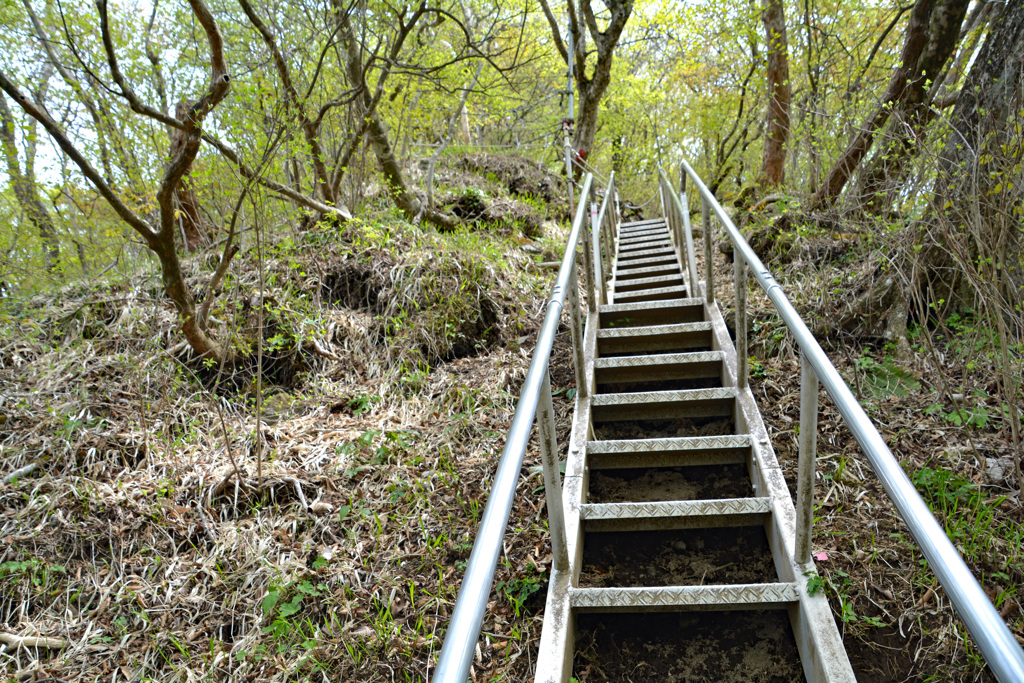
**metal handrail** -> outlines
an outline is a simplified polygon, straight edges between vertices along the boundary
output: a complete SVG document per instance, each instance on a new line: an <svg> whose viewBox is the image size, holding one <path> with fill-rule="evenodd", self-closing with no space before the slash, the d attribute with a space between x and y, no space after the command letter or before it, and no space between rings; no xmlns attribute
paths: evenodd
<svg viewBox="0 0 1024 683"><path fill-rule="evenodd" d="M668 193L664 216L670 226L676 242L681 262L686 264L687 278L690 282L690 296L698 296L698 276L694 251L694 247L687 200L685 193L680 196L675 191L663 170L659 167L659 181Z"/></svg>
<svg viewBox="0 0 1024 683"><path fill-rule="evenodd" d="M773 277L746 241L714 196L687 162L682 160L681 165L703 199L703 205L712 209L732 242L739 272L743 260L752 270L755 278L773 304L802 351L805 369L808 365L828 393L916 541L996 677L1003 683L1019 683L1024 680L1024 652L912 483L855 397ZM670 194L675 192L671 186L665 182Z"/></svg>
<svg viewBox="0 0 1024 683"><path fill-rule="evenodd" d="M539 405L548 422L553 422L550 409L550 390L548 366L553 343L568 292L573 303L572 289L578 286L575 277L576 250L588 211L587 201L594 178L588 173L585 178L563 257L516 410L494 480L443 645L431 681L435 683L466 683L477 644L515 493L527 446ZM555 559L565 555L564 523L561 503L555 504L549 496L548 509ZM547 434L542 421L542 446L545 464L545 478L554 477L545 487L550 497L559 493L557 456L554 460L554 473L549 472L554 430ZM588 299L594 300L593 281L588 283ZM589 253L591 245L584 243L584 253Z"/></svg>

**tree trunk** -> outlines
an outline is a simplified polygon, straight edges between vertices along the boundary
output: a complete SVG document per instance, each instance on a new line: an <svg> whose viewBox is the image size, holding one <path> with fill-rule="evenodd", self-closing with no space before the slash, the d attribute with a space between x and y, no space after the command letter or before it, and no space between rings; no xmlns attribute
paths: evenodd
<svg viewBox="0 0 1024 683"><path fill-rule="evenodd" d="M316 176L316 181L325 202L329 205L337 204L335 194L325 162L327 156L321 144L319 120L311 119L307 113L305 100L299 93L292 76L291 70L279 47L272 32L257 14L248 0L237 0L253 26L260 34L271 55L285 95L284 99L290 110L297 120L303 132L309 152L309 159Z"/></svg>
<svg viewBox="0 0 1024 683"><path fill-rule="evenodd" d="M186 251L193 252L210 242L211 234L211 228L202 214L199 201L189 173L186 173L179 182L175 191L175 201L177 205L176 215L184 237ZM179 129L171 129L170 157L174 158L185 142L185 132ZM182 101L176 106L176 118L183 120L193 103Z"/></svg>
<svg viewBox="0 0 1024 683"><path fill-rule="evenodd" d="M766 0L762 17L767 36L767 75L769 98L766 119L766 131L762 162L758 183L767 188L775 187L784 183L785 171L786 147L790 130L790 90L788 60L788 49L783 0Z"/></svg>
<svg viewBox="0 0 1024 683"><path fill-rule="evenodd" d="M956 46L960 26L967 8L968 0L917 0L911 12L901 56L879 105L849 142L848 146L830 170L822 186L810 201L808 209L828 208L835 204L850 178L870 151L876 133L889 119L895 111L902 121L911 115L921 116L927 108L926 96L930 85L936 78Z"/></svg>
<svg viewBox="0 0 1024 683"><path fill-rule="evenodd" d="M1019 183L1024 163L1021 103L1024 99L1024 0L1011 0L993 26L969 73L951 117L951 129L939 159L939 170L933 193L933 208L915 230L913 248L904 251L887 271L878 270L878 279L851 306L841 324L871 333L884 321L887 329L904 329L907 312L902 302L912 302L920 319L970 307L977 310L978 299L984 296L986 304L1013 303L1024 299L1024 278L1021 273L1022 251L1019 217L1024 210L1024 190ZM906 283L901 283L892 273L906 273Z"/></svg>
<svg viewBox="0 0 1024 683"><path fill-rule="evenodd" d="M589 0L580 0L578 14L573 0L568 0L569 30L573 38L574 54L570 55L562 39L558 22L546 0L540 0L542 8L549 23L555 45L567 65L573 59L574 73L579 99L579 107L573 144L575 151L585 157L592 152L597 127L600 102L610 82L614 50L633 9L633 0L604 0L605 9L611 14L604 32L599 30L596 17ZM588 34L593 41L597 59L591 75L587 76L587 67L585 41Z"/></svg>
<svg viewBox="0 0 1024 683"><path fill-rule="evenodd" d="M1002 280L1003 296L1011 303L1021 300L1023 286L1020 217L1024 211L1024 189L1020 180L1024 172L1024 113L1021 108L1024 97L1024 0L1010 0L992 24L989 34L968 75L951 117L952 129L939 159L939 171L934 190L935 215L930 216L930 231L923 234L921 260L923 275L936 297L954 300L954 304L973 305L973 300L964 300L962 283L965 274L971 273L976 282L979 269L995 263L1006 262L992 276Z"/></svg>
<svg viewBox="0 0 1024 683"><path fill-rule="evenodd" d="M346 53L346 69L351 86L360 90L359 99L362 117L366 127L366 136L379 164L387 191L400 210L411 220L416 221L423 218L440 228L449 230L458 225L458 219L430 208L408 188L390 142L386 126L380 118L374 103L374 99L365 81L360 48L347 11L343 8L338 8L339 34Z"/></svg>
<svg viewBox="0 0 1024 683"><path fill-rule="evenodd" d="M928 46L918 61L916 70L910 76L903 94L894 107L885 145L879 150L861 176L859 192L864 208L876 214L881 214L891 209L894 195L903 179L908 161L919 153L925 138L925 130L936 114L932 101L935 91L932 87L940 78L943 67L953 54L960 41L961 27L969 0L948 0L937 6L932 14Z"/></svg>
<svg viewBox="0 0 1024 683"><path fill-rule="evenodd" d="M42 244L43 258L47 272L53 273L58 269L60 253L56 233L56 229L51 216L40 197L34 176L32 159L26 159L24 173L21 168L15 134L15 122L4 95L0 92L0 143L6 162L8 174L15 197L25 216L39 234Z"/></svg>
<svg viewBox="0 0 1024 683"><path fill-rule="evenodd" d="M211 71L205 94L195 103L188 107L181 119L172 119L141 102L120 68L111 33L106 0L99 0L97 4L103 45L112 79L133 110L174 126L181 131L181 143L175 150L166 168L156 196L160 212L160 225L154 226L134 212L118 195L107 180L98 172L41 105L31 101L0 69L0 87L29 115L42 125L61 149L79 168L82 173L121 218L138 233L160 261L165 292L177 309L185 338L198 356L216 361L228 360L232 352L212 338L201 325L196 314L195 300L184 278L175 246L176 210L175 196L182 179L186 177L197 155L202 137L202 122L229 92L230 80L223 54L223 37L211 12L202 0L188 0L192 13L205 34L209 46Z"/></svg>

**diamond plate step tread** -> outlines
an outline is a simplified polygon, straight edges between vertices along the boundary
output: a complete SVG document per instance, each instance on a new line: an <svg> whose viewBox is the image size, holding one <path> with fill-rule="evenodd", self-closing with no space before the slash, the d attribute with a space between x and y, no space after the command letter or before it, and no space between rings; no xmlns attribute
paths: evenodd
<svg viewBox="0 0 1024 683"><path fill-rule="evenodd" d="M692 517L697 516L709 517L727 515L759 515L771 512L771 499L767 497L746 498L627 503L584 504L580 506L581 520L608 520Z"/></svg>
<svg viewBox="0 0 1024 683"><path fill-rule="evenodd" d="M633 279L659 275L660 274L673 274L682 275L682 270L678 263L670 263L662 265L642 268L629 269L621 272L615 282L624 283L628 283Z"/></svg>
<svg viewBox="0 0 1024 683"><path fill-rule="evenodd" d="M602 369L632 367L639 367L693 363L722 362L726 356L720 351L705 351L704 352L657 354L620 357L606 357L595 359L594 365L595 369Z"/></svg>
<svg viewBox="0 0 1024 683"><path fill-rule="evenodd" d="M625 230L618 231L618 239L623 240L627 238L635 237L639 234L645 234L649 232L669 232L669 226L664 224L660 225L653 223L649 225L643 225Z"/></svg>
<svg viewBox="0 0 1024 683"><path fill-rule="evenodd" d="M647 219L645 220L621 223L619 227L620 231L626 231L650 225L656 226L658 225L665 226L667 222L663 219Z"/></svg>
<svg viewBox="0 0 1024 683"><path fill-rule="evenodd" d="M662 246L670 244L670 240L668 235L662 235L658 234L656 235L644 236L639 238L620 241L619 246L619 252L634 250L638 249L647 244Z"/></svg>
<svg viewBox="0 0 1024 683"><path fill-rule="evenodd" d="M668 287L645 289L630 291L619 292L614 295L615 300L634 300L647 298L649 300L678 299L682 298L687 292L687 288L682 285Z"/></svg>
<svg viewBox="0 0 1024 683"><path fill-rule="evenodd" d="M746 434L739 435L686 437L668 437L655 439L615 440L587 441L586 446L586 453L591 454L628 453L664 451L707 450L712 449L749 448L753 442L752 438Z"/></svg>
<svg viewBox="0 0 1024 683"><path fill-rule="evenodd" d="M620 247L617 253L617 259L622 260L628 260L635 254L655 250L674 249L673 244L668 240L654 240L640 243L633 245L625 245Z"/></svg>
<svg viewBox="0 0 1024 683"><path fill-rule="evenodd" d="M631 259L624 262L617 260L615 265L616 277L620 277L624 270L628 274L629 270L638 267L655 264L679 264L674 252L667 252L659 256Z"/></svg>
<svg viewBox="0 0 1024 683"><path fill-rule="evenodd" d="M640 229L637 230L619 234L619 243L630 240L635 240L654 235L654 236L661 235L667 236L671 234L667 228L658 226Z"/></svg>
<svg viewBox="0 0 1024 683"><path fill-rule="evenodd" d="M668 308L673 308L683 306L703 306L704 299L697 298L684 298L668 301L635 302L600 305L598 310L600 314L609 314L653 310Z"/></svg>
<svg viewBox="0 0 1024 683"><path fill-rule="evenodd" d="M765 583L756 584L619 588L571 588L570 593L570 605L574 608L621 608L696 607L715 608L727 606L748 607L771 605L785 605L799 600L799 591L794 583Z"/></svg>
<svg viewBox="0 0 1024 683"><path fill-rule="evenodd" d="M625 280L617 283L618 285L631 287L643 285L664 283L677 281L681 280L682 276L681 273L677 275L665 275L642 278L638 278L629 280Z"/></svg>
<svg viewBox="0 0 1024 683"><path fill-rule="evenodd" d="M650 241L657 238L670 239L670 231L663 229L656 229L654 230L638 232L627 236L620 236L619 245L629 244L646 241Z"/></svg>
<svg viewBox="0 0 1024 683"><path fill-rule="evenodd" d="M610 328L598 330L598 339L638 337L693 332L703 332L712 330L712 323L707 321L702 322L682 323L626 328ZM677 305L682 301L687 301L687 299L677 299L670 302Z"/></svg>
<svg viewBox="0 0 1024 683"><path fill-rule="evenodd" d="M598 394L591 397L591 405L595 407L644 404L649 403L666 403L671 402L682 403L694 401L733 399L737 397L737 390L733 387L723 387L721 388L696 389L665 391Z"/></svg>
<svg viewBox="0 0 1024 683"><path fill-rule="evenodd" d="M629 261L656 256L674 255L674 248L669 246L653 249L647 249L631 252L627 255L620 255L618 262L623 263Z"/></svg>
<svg viewBox="0 0 1024 683"><path fill-rule="evenodd" d="M637 244L639 245L650 242L671 242L670 234L661 232L653 232L651 233L645 233L633 237L620 239L618 243L618 251L620 252L631 249L635 249Z"/></svg>
<svg viewBox="0 0 1024 683"><path fill-rule="evenodd" d="M642 225L638 225L634 227L620 228L618 232L619 237L626 237L638 233L657 231L670 232L670 227L663 223L653 223Z"/></svg>

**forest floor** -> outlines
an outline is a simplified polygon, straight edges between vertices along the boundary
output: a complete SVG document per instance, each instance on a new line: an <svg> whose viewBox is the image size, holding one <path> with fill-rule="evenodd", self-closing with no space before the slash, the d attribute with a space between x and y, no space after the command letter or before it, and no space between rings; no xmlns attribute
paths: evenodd
<svg viewBox="0 0 1024 683"><path fill-rule="evenodd" d="M440 174L441 196L470 226L444 235L407 224L382 207L341 228L291 226L269 232L262 288L254 257L242 257L223 287L213 318L254 358L261 343L266 386L254 387L255 367L215 368L188 359L154 274L105 285L72 284L55 295L0 303L0 477L34 463L38 469L0 485L0 670L17 681L423 681L436 657L529 361L565 229L566 212L553 181L518 162L477 156L450 163ZM945 365L938 370L924 352L896 362L888 350L845 339L823 339L828 351L1017 634L1024 632L1019 592L1024 582L1024 510L1008 483L1009 431L982 361L960 348L973 339L966 323L937 340ZM820 576L862 681L990 680L976 650L834 409L825 398L819 423L819 508L814 540ZM529 448L473 668L472 680L531 681L551 560L536 439ZM752 293L752 385L791 488L795 488L798 358L761 296ZM799 307L820 314L822 286L852 265L797 255L776 274ZM561 330L551 364L560 442L566 442L574 384L567 329ZM211 253L188 259L190 283L197 289L210 278ZM937 377L940 370L965 398L967 413L955 408ZM718 254L717 283L728 283L731 266ZM809 237L806 253L821 253Z"/></svg>

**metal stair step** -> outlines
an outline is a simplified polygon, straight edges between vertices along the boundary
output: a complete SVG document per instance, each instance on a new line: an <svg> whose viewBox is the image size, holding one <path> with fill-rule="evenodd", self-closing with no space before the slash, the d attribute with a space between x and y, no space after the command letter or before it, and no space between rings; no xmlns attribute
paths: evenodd
<svg viewBox="0 0 1024 683"><path fill-rule="evenodd" d="M630 252L626 255L620 254L617 260L618 263L622 264L640 259L661 256L668 254L675 255L674 248L670 246L666 246L656 248L639 250Z"/></svg>
<svg viewBox="0 0 1024 683"><path fill-rule="evenodd" d="M652 285L662 285L683 286L682 272L675 274L661 275L642 278L637 278L616 282L615 293L651 288Z"/></svg>
<svg viewBox="0 0 1024 683"><path fill-rule="evenodd" d="M600 392L602 385L638 382L660 382L674 380L697 380L704 379L721 380L723 367L724 355L721 351L708 351L692 353L660 354L620 357L599 358L594 361L595 379Z"/></svg>
<svg viewBox="0 0 1024 683"><path fill-rule="evenodd" d="M645 220L621 223L619 227L620 231L634 230L638 228L653 225L665 226L666 224L665 220L661 218L655 219L645 219Z"/></svg>
<svg viewBox="0 0 1024 683"><path fill-rule="evenodd" d="M618 531L637 531L698 528L715 528L763 524L771 512L771 499L767 497L746 497L740 498L673 501L584 504L580 506L580 516L584 523L584 530L597 532Z"/></svg>
<svg viewBox="0 0 1024 683"><path fill-rule="evenodd" d="M620 244L618 254L618 259L628 259L632 254L653 249L657 249L672 248L671 240L659 238L625 245Z"/></svg>
<svg viewBox="0 0 1024 683"><path fill-rule="evenodd" d="M673 250L656 256L640 258L633 258L625 260L617 260L615 267L615 276L617 280L632 269L660 265L667 265L669 264L678 265L679 262Z"/></svg>
<svg viewBox="0 0 1024 683"><path fill-rule="evenodd" d="M642 268L635 268L624 271L619 275L617 281L621 282L636 278L651 277L660 275L677 274L681 274L682 270L678 263L673 263L669 264Z"/></svg>
<svg viewBox="0 0 1024 683"><path fill-rule="evenodd" d="M600 328L649 326L678 323L700 322L704 320L704 300L693 298L647 302L618 303L599 306Z"/></svg>
<svg viewBox="0 0 1024 683"><path fill-rule="evenodd" d="M586 443L587 465L591 471L604 470L661 467L675 467L746 464L750 459L752 442L750 435L730 435L732 436L674 437L646 439L590 441Z"/></svg>
<svg viewBox="0 0 1024 683"><path fill-rule="evenodd" d="M700 322L668 324L639 327L600 329L597 333L598 357L628 354L648 354L652 352L674 352L696 350L710 350L712 341L712 323L705 321ZM681 299L672 303L677 303L687 300Z"/></svg>
<svg viewBox="0 0 1024 683"><path fill-rule="evenodd" d="M661 227L653 227L619 234L618 242L620 245L625 243L648 240L660 237L669 237L670 233L667 228Z"/></svg>
<svg viewBox="0 0 1024 683"><path fill-rule="evenodd" d="M627 238L623 237L619 239L617 245L620 252L626 248L635 248L636 245L648 242L670 242L671 238L669 233L660 230L656 232L648 232L633 236Z"/></svg>
<svg viewBox="0 0 1024 683"><path fill-rule="evenodd" d="M619 244L628 244L637 242L648 241L655 238L660 238L669 239L670 233L666 228L654 228L654 229L635 232L625 236L620 235Z"/></svg>
<svg viewBox="0 0 1024 683"><path fill-rule="evenodd" d="M638 302L686 298L687 288L681 285L664 287L635 290L636 291L617 292L614 296L615 302Z"/></svg>
<svg viewBox="0 0 1024 683"><path fill-rule="evenodd" d="M646 392L599 394L591 398L592 420L596 423L633 420L660 420L690 418L732 418L737 392L733 386L721 388Z"/></svg>
<svg viewBox="0 0 1024 683"><path fill-rule="evenodd" d="M799 591L795 583L778 583L690 586L599 588L570 588L570 606L579 611L622 612L668 610L704 610L785 608L799 599Z"/></svg>

